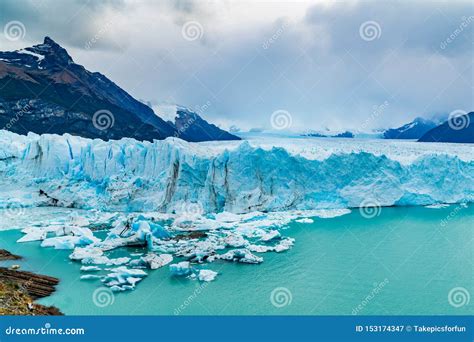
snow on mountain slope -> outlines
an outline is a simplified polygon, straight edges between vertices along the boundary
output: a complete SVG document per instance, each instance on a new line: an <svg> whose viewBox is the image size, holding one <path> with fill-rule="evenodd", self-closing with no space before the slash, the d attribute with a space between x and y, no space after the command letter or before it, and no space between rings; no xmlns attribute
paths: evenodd
<svg viewBox="0 0 474 342"><path fill-rule="evenodd" d="M116 141L91 140L67 135L34 135L22 136L0 130L0 209L15 206L53 206L114 211L144 211L177 212L181 211L246 213L256 211L278 211L343 208L364 206L368 201L376 205L424 205L447 202L474 201L474 155L470 145L430 144L406 142L329 139L293 139L237 141L222 143L190 143L174 138L152 142L141 142L131 139Z"/></svg>

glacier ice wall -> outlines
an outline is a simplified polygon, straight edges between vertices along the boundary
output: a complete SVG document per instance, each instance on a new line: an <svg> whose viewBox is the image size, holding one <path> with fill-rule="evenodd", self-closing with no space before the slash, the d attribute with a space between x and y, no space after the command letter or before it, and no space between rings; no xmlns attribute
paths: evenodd
<svg viewBox="0 0 474 342"><path fill-rule="evenodd" d="M321 159L314 159L288 152L286 148L275 147L266 149L243 142L221 149L209 150L209 144L195 144L172 138L152 143L125 139L107 142L70 136L42 135L21 136L0 130L0 208L16 206L55 206L116 211L154 211L169 212L183 210L199 210L205 212L227 211L237 213L256 211L276 211L357 207L371 203L382 206L399 205L424 205L436 203L472 202L474 198L474 161L451 154L437 153L425 153L406 164L384 155L361 151L344 153L336 152Z"/></svg>

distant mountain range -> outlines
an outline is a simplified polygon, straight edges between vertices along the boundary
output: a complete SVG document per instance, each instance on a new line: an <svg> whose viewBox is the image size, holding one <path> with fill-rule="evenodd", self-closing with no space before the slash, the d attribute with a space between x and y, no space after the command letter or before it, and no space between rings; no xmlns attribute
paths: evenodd
<svg viewBox="0 0 474 342"><path fill-rule="evenodd" d="M442 124L426 132L419 140L422 142L441 142L464 143L474 143L474 111L466 114L450 118Z"/></svg>
<svg viewBox="0 0 474 342"><path fill-rule="evenodd" d="M348 131L345 131L341 133L327 134L323 134L318 132L314 132L308 133L303 134L303 136L311 137L330 138L354 138L354 134L352 132Z"/></svg>
<svg viewBox="0 0 474 342"><path fill-rule="evenodd" d="M432 120L428 120L419 117L411 122L400 127L386 130L382 136L386 139L418 139L422 137L425 133L432 129L436 127L439 123Z"/></svg>
<svg viewBox="0 0 474 342"><path fill-rule="evenodd" d="M177 114L176 122L167 122L154 113L150 107L135 99L105 76L97 72L91 72L74 62L65 49L47 36L42 44L11 52L0 52L0 129L5 129L21 134L32 132L40 134L47 133L63 134L68 133L88 138L115 139L126 137L149 141L174 136L189 141L230 140L241 139L207 122L197 114L190 111Z"/></svg>
<svg viewBox="0 0 474 342"><path fill-rule="evenodd" d="M463 115L459 115L453 118L441 117L438 119L427 120L419 117L409 123L397 128L386 130L383 135L383 138L388 139L411 139L423 142L446 142L469 143L474 143L474 121L473 112Z"/></svg>

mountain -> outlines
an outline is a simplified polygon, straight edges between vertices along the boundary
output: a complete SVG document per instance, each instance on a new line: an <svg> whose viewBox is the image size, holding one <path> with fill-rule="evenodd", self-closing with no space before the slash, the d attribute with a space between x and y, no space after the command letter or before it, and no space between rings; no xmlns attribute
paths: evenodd
<svg viewBox="0 0 474 342"><path fill-rule="evenodd" d="M48 133L62 134L67 133L88 138L100 138L106 140L127 137L143 140L163 139L172 136L178 136L188 141L187 133L180 134L175 126L157 116L150 107L135 99L105 76L97 72L91 72L74 62L65 49L47 36L42 44L11 52L0 52L0 127L21 134L25 134L31 131L39 134Z"/></svg>
<svg viewBox="0 0 474 342"><path fill-rule="evenodd" d="M352 132L348 131L343 131L345 132L329 134L324 134L317 132L313 132L302 134L302 136L312 137L327 138L331 137L332 138L354 138L355 136Z"/></svg>
<svg viewBox="0 0 474 342"><path fill-rule="evenodd" d="M432 129L422 136L418 141L425 142L441 142L464 143L474 143L474 112L470 112L470 113L448 119L446 122Z"/></svg>
<svg viewBox="0 0 474 342"><path fill-rule="evenodd" d="M413 121L398 128L391 129L385 130L383 137L386 139L418 139L431 129L437 126L436 122L431 120L427 120L419 117Z"/></svg>
<svg viewBox="0 0 474 342"><path fill-rule="evenodd" d="M214 125L209 123L196 113L187 108L180 106L176 106L176 113L174 118L174 122L168 120L168 122L175 127L178 133L177 137L185 136L187 141L196 142L216 140L240 140L240 138L221 129Z"/></svg>

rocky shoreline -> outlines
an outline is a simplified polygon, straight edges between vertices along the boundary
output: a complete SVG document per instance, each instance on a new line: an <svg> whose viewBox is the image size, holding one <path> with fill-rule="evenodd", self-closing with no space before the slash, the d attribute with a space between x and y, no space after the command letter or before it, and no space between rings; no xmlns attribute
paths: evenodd
<svg viewBox="0 0 474 342"><path fill-rule="evenodd" d="M0 315L63 315L60 310L52 306L46 306L34 303L34 300L48 296L52 294L56 289L56 285L60 282L58 278L37 274L30 272L22 271L12 268L0 267ZM18 260L22 258L5 250L0 250L0 261L11 260Z"/></svg>

